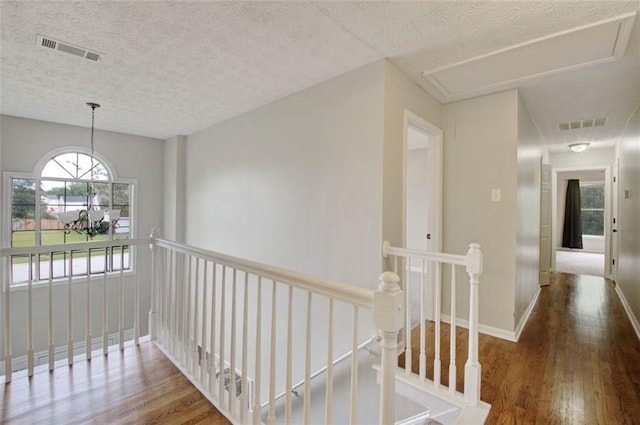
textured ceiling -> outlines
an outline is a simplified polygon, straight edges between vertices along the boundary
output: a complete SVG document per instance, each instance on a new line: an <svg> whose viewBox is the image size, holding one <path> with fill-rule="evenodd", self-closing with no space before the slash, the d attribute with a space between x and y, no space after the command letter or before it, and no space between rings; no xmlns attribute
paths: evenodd
<svg viewBox="0 0 640 425"><path fill-rule="evenodd" d="M90 112L84 102L93 101L104 105L96 115L96 128L161 138L191 133L384 57L389 58L427 91L434 92L421 73L554 33L639 10L640 1L465 2L461 1L387 2L239 2L93 1L89 2L11 1L0 1L1 22L1 113L82 126L90 125ZM640 24L636 22L626 56L621 60L529 81L521 89L535 122L548 143L566 143L583 138L606 140L617 136L640 101ZM95 62L36 46L37 33L105 54L102 61ZM610 117L606 127L582 134L558 132L557 122L600 116Z"/></svg>

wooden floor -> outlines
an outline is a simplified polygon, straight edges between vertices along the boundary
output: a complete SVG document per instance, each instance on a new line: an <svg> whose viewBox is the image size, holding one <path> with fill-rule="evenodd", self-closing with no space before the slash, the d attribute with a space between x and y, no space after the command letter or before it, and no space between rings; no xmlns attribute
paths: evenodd
<svg viewBox="0 0 640 425"><path fill-rule="evenodd" d="M482 366L481 399L493 405L486 424L640 425L640 343L615 292L613 283L597 277L555 273L552 277L550 286L542 288L540 297L517 344L484 335L479 336L480 361ZM460 392L463 387L463 375L467 344L457 347L456 361L458 373L456 387ZM441 377L448 384L449 345L444 340L448 341L449 329L445 327L443 331L443 352ZM412 332L412 370L418 372L419 328ZM457 330L457 345L466 339L466 330ZM433 328L429 325L427 335L428 345L433 346ZM427 372L428 377L433 377L433 366ZM433 353L427 353L432 360Z"/></svg>
<svg viewBox="0 0 640 425"><path fill-rule="evenodd" d="M123 353L116 351L106 356L96 356L89 362L79 362L71 367L59 367L51 374L46 371L35 374L33 378L15 376L12 382L0 387L0 424L65 424L226 424L230 424L198 391L150 341L137 346L127 347Z"/></svg>

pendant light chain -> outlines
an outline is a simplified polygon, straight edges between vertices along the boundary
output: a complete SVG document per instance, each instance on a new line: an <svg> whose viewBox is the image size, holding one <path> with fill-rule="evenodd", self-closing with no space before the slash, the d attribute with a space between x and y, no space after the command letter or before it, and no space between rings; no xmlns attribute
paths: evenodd
<svg viewBox="0 0 640 425"><path fill-rule="evenodd" d="M95 113L95 109L100 107L100 105L92 102L88 102L87 104L92 110L91 138L91 147L90 145L91 150L90 161L91 161L90 176L90 199L88 203L88 210L93 209L93 203L96 193L94 193L94 166L94 135Z"/></svg>

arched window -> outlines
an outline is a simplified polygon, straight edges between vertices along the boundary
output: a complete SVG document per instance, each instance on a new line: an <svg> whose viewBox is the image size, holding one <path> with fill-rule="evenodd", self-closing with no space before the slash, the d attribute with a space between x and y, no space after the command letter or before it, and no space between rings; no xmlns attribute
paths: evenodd
<svg viewBox="0 0 640 425"><path fill-rule="evenodd" d="M127 239L131 237L132 219L131 209L134 182L114 179L112 169L98 157L78 150L55 152L44 157L34 175L14 174L9 177L11 201L11 237L10 246L15 247L62 244L115 239ZM20 264L20 258L12 258L13 263ZM103 255L96 251L95 256Z"/></svg>

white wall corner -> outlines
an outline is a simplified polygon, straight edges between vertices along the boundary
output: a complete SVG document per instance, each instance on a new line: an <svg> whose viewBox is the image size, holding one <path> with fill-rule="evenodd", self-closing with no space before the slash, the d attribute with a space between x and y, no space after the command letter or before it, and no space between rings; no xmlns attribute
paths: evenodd
<svg viewBox="0 0 640 425"><path fill-rule="evenodd" d="M618 295L621 302L625 310L638 339L640 340L640 323L637 318L634 314L628 301L619 285L615 285L615 290Z"/></svg>
<svg viewBox="0 0 640 425"><path fill-rule="evenodd" d="M536 292L516 327L513 341L516 342L518 341L524 328L525 327L539 297L541 290L539 286Z"/></svg>

